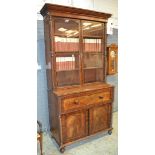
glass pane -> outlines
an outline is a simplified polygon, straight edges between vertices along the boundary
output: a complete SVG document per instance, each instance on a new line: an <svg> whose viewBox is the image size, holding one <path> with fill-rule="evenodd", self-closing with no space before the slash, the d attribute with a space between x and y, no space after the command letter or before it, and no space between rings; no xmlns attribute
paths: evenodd
<svg viewBox="0 0 155 155"><path fill-rule="evenodd" d="M56 36L55 39L55 51L58 52L75 52L79 51L79 38L73 38L69 37L71 38L64 37L60 37Z"/></svg>
<svg viewBox="0 0 155 155"><path fill-rule="evenodd" d="M79 75L79 70L74 70L70 71L61 71L56 73L57 75L57 82L58 86L62 86L73 85L78 85L80 83L79 78L80 80Z"/></svg>
<svg viewBox="0 0 155 155"><path fill-rule="evenodd" d="M101 49L101 39L96 39L88 38L84 38L83 40L84 52L102 52Z"/></svg>
<svg viewBox="0 0 155 155"><path fill-rule="evenodd" d="M79 51L79 20L63 18L55 18L55 51L58 52L60 51L61 52L75 51Z"/></svg>
<svg viewBox="0 0 155 155"><path fill-rule="evenodd" d="M68 54L62 54L56 57L56 71L71 70L78 70L79 68L79 54L74 54L70 53Z"/></svg>
<svg viewBox="0 0 155 155"><path fill-rule="evenodd" d="M103 23L90 21L84 21L82 22L83 36L85 37L89 36L96 37L102 37L103 35Z"/></svg>
<svg viewBox="0 0 155 155"><path fill-rule="evenodd" d="M103 77L104 73L103 75L103 69L101 68L100 70L99 68L97 69L93 68L95 69L84 69L84 81L85 83L96 82L102 82L103 81Z"/></svg>
<svg viewBox="0 0 155 155"><path fill-rule="evenodd" d="M79 20L70 19L64 18L55 18L55 35L59 35L58 36L60 35L68 37L71 37L69 36L76 37L74 36L78 37L79 35Z"/></svg>
<svg viewBox="0 0 155 155"><path fill-rule="evenodd" d="M103 66L103 57L102 53L84 53L84 68L102 68Z"/></svg>

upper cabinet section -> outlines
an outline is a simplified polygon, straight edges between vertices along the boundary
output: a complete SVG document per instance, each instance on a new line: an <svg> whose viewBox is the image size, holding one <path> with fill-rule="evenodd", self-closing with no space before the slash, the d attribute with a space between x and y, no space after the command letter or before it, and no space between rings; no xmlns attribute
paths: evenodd
<svg viewBox="0 0 155 155"><path fill-rule="evenodd" d="M107 20L111 15L109 14L88 10L70 7L50 4L45 4L41 11L41 13L44 17L45 31L46 55L51 62L51 71L53 83L53 88L73 86L82 85L89 83L98 82L105 82L105 62L106 35L105 30L106 32L106 24Z"/></svg>

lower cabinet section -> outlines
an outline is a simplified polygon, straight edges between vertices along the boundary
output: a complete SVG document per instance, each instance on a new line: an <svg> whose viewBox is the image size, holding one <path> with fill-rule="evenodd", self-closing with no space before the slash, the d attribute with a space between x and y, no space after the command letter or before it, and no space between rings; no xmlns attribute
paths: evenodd
<svg viewBox="0 0 155 155"><path fill-rule="evenodd" d="M69 145L74 142L77 141L84 139L89 136L91 136L103 131L108 131L108 135L112 133L112 106L114 90L113 86L109 86L105 85L108 86L101 89L94 89L90 91L89 89L85 90L86 91L76 93L74 92L69 92L69 94L65 92L65 94L61 94L62 90L57 92L57 94L52 96L51 112L51 129L53 138L54 138L59 146L60 152L64 152L66 146ZM72 91L69 89L65 91ZM78 87L77 90L79 90Z"/></svg>
<svg viewBox="0 0 155 155"><path fill-rule="evenodd" d="M62 136L63 144L74 141L79 139L96 133L110 128L111 126L111 103L108 103L104 104L99 105L101 106L96 106L87 110L79 111L66 114L62 115L61 121L62 127Z"/></svg>
<svg viewBox="0 0 155 155"><path fill-rule="evenodd" d="M87 111L79 111L77 112L71 113L63 115L62 116L62 137L63 143L65 143L73 141L83 137L87 136L88 127L87 126Z"/></svg>

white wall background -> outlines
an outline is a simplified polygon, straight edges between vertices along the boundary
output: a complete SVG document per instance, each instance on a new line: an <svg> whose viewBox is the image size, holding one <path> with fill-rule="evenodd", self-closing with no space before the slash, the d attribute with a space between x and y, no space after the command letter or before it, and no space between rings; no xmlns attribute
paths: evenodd
<svg viewBox="0 0 155 155"><path fill-rule="evenodd" d="M109 20L112 20L114 28L118 28L117 24L118 14L118 0L38 0L37 6L38 18L40 20L42 20L42 16L39 13L39 12L44 4L46 3L57 4L63 5L72 6L80 8L88 9L98 11L107 13L111 13L112 15L111 19Z"/></svg>

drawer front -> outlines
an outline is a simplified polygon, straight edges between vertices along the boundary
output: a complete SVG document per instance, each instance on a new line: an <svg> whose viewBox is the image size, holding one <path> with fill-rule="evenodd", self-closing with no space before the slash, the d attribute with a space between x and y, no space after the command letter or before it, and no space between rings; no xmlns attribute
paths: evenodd
<svg viewBox="0 0 155 155"><path fill-rule="evenodd" d="M63 99L61 108L62 112L64 112L70 110L74 110L78 108L89 106L91 105L100 103L105 102L111 100L111 96L110 89L108 89L108 90L92 94L82 95L84 96L79 96Z"/></svg>

